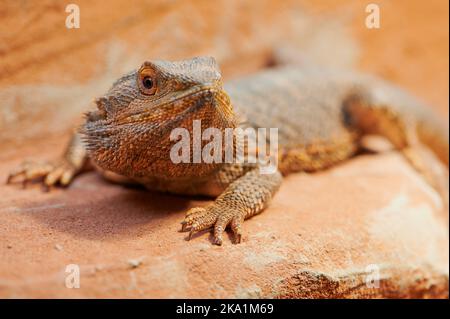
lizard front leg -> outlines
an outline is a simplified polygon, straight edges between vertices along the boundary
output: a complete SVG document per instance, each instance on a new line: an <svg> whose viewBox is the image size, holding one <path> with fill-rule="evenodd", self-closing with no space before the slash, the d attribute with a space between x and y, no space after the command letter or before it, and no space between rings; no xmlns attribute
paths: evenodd
<svg viewBox="0 0 450 319"><path fill-rule="evenodd" d="M223 233L227 226L230 226L235 236L235 242L240 243L242 235L242 224L244 220L261 212L267 205L280 186L282 179L280 172L276 172L272 174L261 174L257 167L231 183L219 197L211 204L205 207L192 208L187 213L185 219L182 223L182 231L190 231L188 239L191 239L193 233L214 227L213 244L222 245L222 239Z"/></svg>
<svg viewBox="0 0 450 319"><path fill-rule="evenodd" d="M18 178L20 178L24 186L25 186L27 182L35 179L42 178L46 189L58 183L64 186L68 185L79 172L84 168L87 161L87 155L79 134L75 133L72 137L62 157L54 162L45 162L41 163L37 162L23 162L17 169L10 173L7 179L7 184Z"/></svg>

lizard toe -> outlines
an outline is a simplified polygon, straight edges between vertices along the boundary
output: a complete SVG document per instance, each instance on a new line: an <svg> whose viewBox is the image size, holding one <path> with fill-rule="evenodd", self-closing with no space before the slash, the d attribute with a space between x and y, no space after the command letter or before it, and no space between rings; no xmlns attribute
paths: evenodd
<svg viewBox="0 0 450 319"><path fill-rule="evenodd" d="M48 187L55 185L59 180L64 172L64 171L63 167L58 167L56 168L47 174L46 178L45 176L44 184Z"/></svg>
<svg viewBox="0 0 450 319"><path fill-rule="evenodd" d="M206 209L201 207L195 207L197 208L192 208L187 211L185 218L181 223L182 224L182 228L181 230L182 232L189 231L191 230L193 225L197 219L197 218L202 216L206 213Z"/></svg>
<svg viewBox="0 0 450 319"><path fill-rule="evenodd" d="M28 181L42 178L46 176L50 172L52 168L50 164L44 163L35 163L27 161L23 163L16 169L9 174L6 182L11 183L15 181L21 182L25 187Z"/></svg>
<svg viewBox="0 0 450 319"><path fill-rule="evenodd" d="M214 205L205 208L199 207L190 209L186 214L185 220L181 223L182 227L181 231L189 231L188 241L190 240L193 234L196 232L212 228L216 223L219 216L218 210L214 209Z"/></svg>
<svg viewBox="0 0 450 319"><path fill-rule="evenodd" d="M44 190L48 190L52 186L58 183L65 185L69 184L75 174L75 169L70 164L63 161L54 164L45 162L28 162L23 163L16 169L9 174L6 181L8 183L12 183L16 181L22 183L24 188L30 182L36 180L42 180Z"/></svg>
<svg viewBox="0 0 450 319"><path fill-rule="evenodd" d="M231 228L235 238L235 242L236 244L241 243L242 237L242 226L244 219L242 216L237 216L239 217L234 217L231 221Z"/></svg>
<svg viewBox="0 0 450 319"><path fill-rule="evenodd" d="M219 217L214 225L214 232L213 239L213 243L217 245L222 245L223 239L222 240L223 234L227 226L230 221L222 216L220 217Z"/></svg>
<svg viewBox="0 0 450 319"><path fill-rule="evenodd" d="M242 238L242 226L244 219L244 212L213 204L204 208L193 208L186 213L185 220L181 222L182 226L181 231L189 231L188 240L192 238L193 234L199 231L213 228L213 236L212 243L218 245L222 245L223 241L223 234L228 226L230 226L235 238L234 243L240 243Z"/></svg>

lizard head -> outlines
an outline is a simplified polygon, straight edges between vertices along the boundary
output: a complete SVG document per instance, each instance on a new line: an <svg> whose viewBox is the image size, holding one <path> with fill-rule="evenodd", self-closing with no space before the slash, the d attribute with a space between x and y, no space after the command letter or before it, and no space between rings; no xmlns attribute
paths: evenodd
<svg viewBox="0 0 450 319"><path fill-rule="evenodd" d="M164 178L189 177L200 174L206 174L205 170L212 169L203 165L200 169L191 164L173 164L170 159L170 148L177 142L170 139L171 132L176 128L185 128L192 134L193 120L201 120L201 128L214 127L222 130L229 127L235 127L235 118L228 95L224 92L219 67L213 57L197 57L192 59L173 62L165 61L154 61L144 62L139 69L126 74L115 82L106 94L96 100L97 110L87 113L85 122L81 129L88 152L96 164L105 169L130 177L136 178L150 176Z"/></svg>

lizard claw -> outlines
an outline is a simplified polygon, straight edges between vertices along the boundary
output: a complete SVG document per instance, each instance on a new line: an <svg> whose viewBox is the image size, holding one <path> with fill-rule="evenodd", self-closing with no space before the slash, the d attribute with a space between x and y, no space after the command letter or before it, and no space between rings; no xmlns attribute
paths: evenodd
<svg viewBox="0 0 450 319"><path fill-rule="evenodd" d="M181 232L183 232L187 231L188 226L187 225L186 221L182 221L181 224L182 225L181 228Z"/></svg>
<svg viewBox="0 0 450 319"><path fill-rule="evenodd" d="M186 214L185 220L181 222L182 226L181 231L189 231L189 234L187 238L188 242L192 238L193 234L199 231L213 228L213 244L220 245L223 243L223 233L229 224L235 236L235 243L240 243L242 239L242 225L244 218L244 213L226 208L219 208L216 204L212 204L204 208L191 208Z"/></svg>
<svg viewBox="0 0 450 319"><path fill-rule="evenodd" d="M189 233L187 240L190 241L194 232L194 231L191 230Z"/></svg>
<svg viewBox="0 0 450 319"><path fill-rule="evenodd" d="M16 180L20 181L25 189L29 181L40 179L43 180L43 191L49 191L50 187L58 183L64 186L68 185L72 180L76 172L75 167L66 161L62 160L56 163L38 162L31 162L27 161L23 163L16 169L9 174L6 181L7 184L13 183Z"/></svg>

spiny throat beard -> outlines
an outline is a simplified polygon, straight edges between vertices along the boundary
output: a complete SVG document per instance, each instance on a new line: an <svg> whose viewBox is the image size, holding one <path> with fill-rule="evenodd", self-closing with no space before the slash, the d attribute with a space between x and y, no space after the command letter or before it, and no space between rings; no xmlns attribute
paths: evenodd
<svg viewBox="0 0 450 319"><path fill-rule="evenodd" d="M227 94L222 90L213 89L201 92L183 98L161 108L153 107L148 111L131 116L108 120L87 121L82 129L85 144L91 158L102 168L131 178L140 179L150 177L161 179L189 179L194 177L198 178L209 175L221 167L221 163L182 163L174 164L170 158L170 150L176 141L170 141L170 134L174 128L186 128L192 137L194 120L201 120L202 131L207 128L212 127L217 128L224 132L225 128L236 128L236 120ZM208 141L202 141L202 147L208 143ZM192 139L190 149L192 154Z"/></svg>

